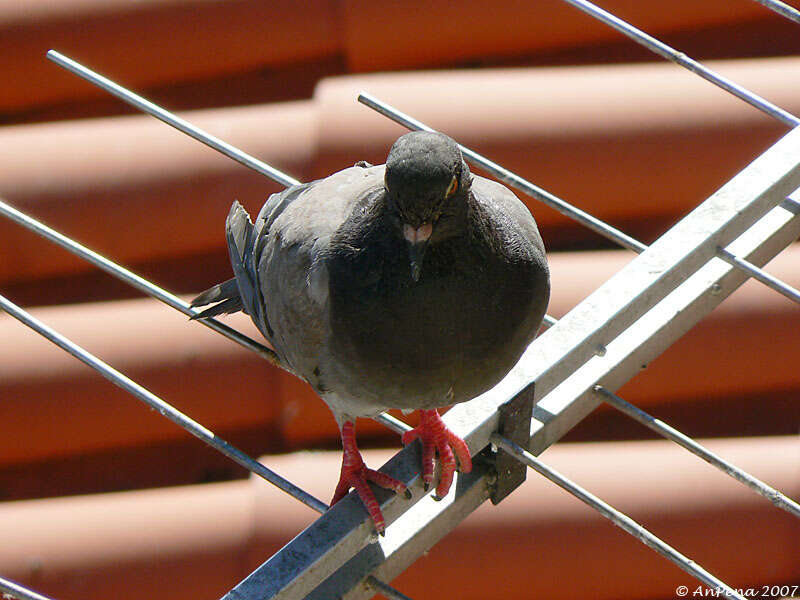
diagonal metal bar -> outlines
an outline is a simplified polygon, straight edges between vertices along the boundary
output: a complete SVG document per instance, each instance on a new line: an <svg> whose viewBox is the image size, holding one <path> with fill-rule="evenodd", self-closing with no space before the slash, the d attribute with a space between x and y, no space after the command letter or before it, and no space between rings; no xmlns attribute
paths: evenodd
<svg viewBox="0 0 800 600"><path fill-rule="evenodd" d="M445 498L438 502L430 496L424 498L395 522L395 526L387 532L386 536L365 547L332 576L315 589L305 600L326 600L330 598L341 598L345 600L368 600L374 592L357 583L369 572L381 579L391 580L409 567L420 555L440 541L443 537L491 496L496 478L496 472L489 461L479 455L473 463L474 469L470 474L459 474L455 484Z"/></svg>
<svg viewBox="0 0 800 600"><path fill-rule="evenodd" d="M749 262L738 257L724 248L719 248L717 253L718 257L732 265L745 271L748 275L800 305L800 292L796 289Z"/></svg>
<svg viewBox="0 0 800 600"><path fill-rule="evenodd" d="M800 24L800 11L779 0L754 0L757 2L779 14L795 22Z"/></svg>
<svg viewBox="0 0 800 600"><path fill-rule="evenodd" d="M516 380L506 397L514 395L530 380L536 379L538 397L547 395L578 367L596 355L602 359L603 350L622 332L715 256L717 247L728 244L739 236L772 207L800 185L800 130L790 132L660 238L539 338L543 343L532 345L540 351L526 381ZM479 400L469 403L474 407L479 404Z"/></svg>
<svg viewBox="0 0 800 600"><path fill-rule="evenodd" d="M148 295L157 299L188 316L193 316L199 312L191 307L181 299L136 274L77 242L13 207L0 199L0 213L20 225L69 251ZM258 354L276 366L281 366L273 350L235 330L215 319L204 319L199 322Z"/></svg>
<svg viewBox="0 0 800 600"><path fill-rule="evenodd" d="M710 261L690 277L649 312L643 315L624 332L604 347L604 353L595 357L573 372L564 374L561 382L544 398L540 400L534 410L535 421L533 427L531 450L535 455L556 441L599 403L594 388L598 384L613 392L649 363L742 284L747 278L743 272L721 261ZM757 264L767 262L800 235L800 211L794 211L784 203L770 211L755 225L731 244L731 248L738 254ZM543 355L540 351L530 353L532 362Z"/></svg>
<svg viewBox="0 0 800 600"><path fill-rule="evenodd" d="M768 115L780 121L791 128L800 124L799 118L716 72L632 25L586 0L562 0L586 13L616 30L657 54L685 68L758 109Z"/></svg>
<svg viewBox="0 0 800 600"><path fill-rule="evenodd" d="M540 461L526 450L500 435L492 434L491 441L495 444L546 478L582 501L631 535L675 564L680 568L715 590L723 592L728 596L741 600L745 600L743 596L680 552L660 539L634 520Z"/></svg>
<svg viewBox="0 0 800 600"><path fill-rule="evenodd" d="M714 261L717 246L731 244L731 250L757 264L775 254L798 235L800 219L784 207L774 207L800 185L800 129L786 135L562 319L533 342L515 368L496 387L468 403L455 406L444 417L450 429L466 441L473 454L488 444L499 423L498 407L516 395L535 379L538 404L534 409L531 450L535 454L552 444L600 403L592 389L599 383L614 390L687 330L742 283L745 274L721 261ZM398 536L413 528L418 535L393 548L383 548L380 569L372 563L349 563L373 541L365 512L351 496L335 506L249 576L225 597L229 600L265 598L304 598L346 565L352 579L359 571L363 578L373 573L384 580L393 578L411 554L425 551L423 530L444 534L460 520L453 516L475 501L456 497L451 504L434 506L422 499L418 471L419 450L412 444L387 463L382 470L410 486L414 497L411 501L393 496L380 496L381 508L389 524L402 517L406 523L426 523L425 527L400 526ZM345 598L367 598L357 585L348 592ZM487 487L487 480L463 479ZM388 527L387 541L397 528Z"/></svg>
<svg viewBox="0 0 800 600"><path fill-rule="evenodd" d="M420 444L414 443L406 447L380 469L406 484L412 495L411 500L380 490L375 490L385 518L394 525L387 528L385 538L377 536L359 500L352 494L337 504L225 595L223 600L261 600L269 598L286 598L309 600L327 600L331 598L372 598L375 592L368 582L369 574L383 581L391 580L489 497L493 475L486 460L474 459L472 473L459 475L447 496L438 503L423 489L418 467L421 456Z"/></svg>
<svg viewBox="0 0 800 600"><path fill-rule="evenodd" d="M638 372L643 364L651 361L734 291L747 278L742 272L720 261L711 261L688 279L608 346L606 355L596 357L566 377L563 383L538 402L534 409L531 438L531 454L538 454L554 443L576 423L590 413L600 403L593 388L600 381L609 386L619 386ZM449 531L489 495L493 480L490 474L477 480L461 475L456 483L460 491L452 498L440 503L421 501L396 520L398 527L389 527L386 538L379 541L383 561L378 567L363 558L368 552L364 550L337 572L347 571L347 581L357 581L371 573L385 580L391 580L404 570L433 543ZM785 202L765 216L731 245L737 254L757 263L766 262L800 235L800 206ZM474 420L484 416L472 402L453 407L446 417L449 426L460 434L473 426ZM367 600L373 595L352 582L341 595L347 600ZM538 339L522 362L529 362L528 375L537 363L537 351L555 341ZM488 405L494 395L497 406L508 399L496 388L478 399ZM524 364L519 364L508 378L518 376L520 381L526 381ZM248 600L267 597L255 591L252 595L236 596ZM281 598L301 597L289 594L277 596ZM394 535L403 536L399 543ZM323 593L319 598L332 597Z"/></svg>
<svg viewBox="0 0 800 600"><path fill-rule="evenodd" d="M380 593L390 600L411 600L411 598L382 582L373 576L370 576L366 583L376 591Z"/></svg>
<svg viewBox="0 0 800 600"><path fill-rule="evenodd" d="M638 253L647 247L642 243L591 215L581 210L472 150L459 144L462 153L468 161L482 168L504 183L519 190L580 223L586 227L626 248ZM361 92L358 97L358 101L379 113L412 130L419 131L436 131L429 126L365 92Z"/></svg>
<svg viewBox="0 0 800 600"><path fill-rule="evenodd" d="M50 600L50 599L7 579L0 577L0 598L10 597L20 600Z"/></svg>
<svg viewBox="0 0 800 600"><path fill-rule="evenodd" d="M149 101L60 53L54 50L49 50L46 56L53 62L105 90L142 111L151 115L171 126L229 157L237 162L254 170L285 186L298 185L299 181L252 156L215 137L192 124Z"/></svg>
<svg viewBox="0 0 800 600"><path fill-rule="evenodd" d="M254 473L318 512L324 512L328 509L327 505L260 463L198 423L182 413L152 393L67 338L43 323L0 294L0 307L12 316L102 375L113 383L132 394L153 409L228 457L238 464Z"/></svg>
<svg viewBox="0 0 800 600"><path fill-rule="evenodd" d="M372 418L392 430L401 435L407 431L411 430L411 427L402 421L387 413L383 413Z"/></svg>
<svg viewBox="0 0 800 600"><path fill-rule="evenodd" d="M595 386L594 391L600 395L603 400L620 411L659 434L683 447L733 478L749 487L772 502L776 506L787 511L795 516L800 518L800 505L780 492L715 454L689 437L660 420L654 417L601 386Z"/></svg>

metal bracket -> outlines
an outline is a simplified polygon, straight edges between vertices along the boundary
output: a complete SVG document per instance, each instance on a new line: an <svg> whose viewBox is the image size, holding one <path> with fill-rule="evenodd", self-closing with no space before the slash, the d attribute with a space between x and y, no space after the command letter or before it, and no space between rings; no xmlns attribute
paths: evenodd
<svg viewBox="0 0 800 600"><path fill-rule="evenodd" d="M500 416L498 429L498 433L524 448L528 448L530 444L531 423L534 401L534 394L535 382L532 382L509 401L501 405L498 410ZM492 502L495 506L526 480L527 468L523 463L498 447L494 462L497 478L490 497Z"/></svg>

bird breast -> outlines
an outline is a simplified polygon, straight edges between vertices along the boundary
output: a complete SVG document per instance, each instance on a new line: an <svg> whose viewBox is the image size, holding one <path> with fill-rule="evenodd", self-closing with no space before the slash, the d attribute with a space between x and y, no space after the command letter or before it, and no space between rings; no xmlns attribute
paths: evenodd
<svg viewBox="0 0 800 600"><path fill-rule="evenodd" d="M545 309L536 310L537 297L546 296L546 274L529 262L511 261L494 251L488 240L476 240L470 231L429 247L418 282L411 279L406 246L400 237L373 225L362 240L349 239L348 251L334 253L328 261L331 331L330 350L343 379L354 395L379 397L384 405L395 408L413 408L437 406L468 400L493 386L511 369L535 334Z"/></svg>

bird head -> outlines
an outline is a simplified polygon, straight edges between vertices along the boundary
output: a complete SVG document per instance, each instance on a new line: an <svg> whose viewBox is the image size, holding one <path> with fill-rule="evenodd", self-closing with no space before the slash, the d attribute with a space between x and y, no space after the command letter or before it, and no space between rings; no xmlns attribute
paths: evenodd
<svg viewBox="0 0 800 600"><path fill-rule="evenodd" d="M386 162L385 183L390 206L397 218L397 225L401 234L408 244L412 279L417 282L421 272L425 251L431 239L443 239L456 232L457 217L465 214L471 181L471 176L457 143L444 134L431 132L411 132L400 137L391 148Z"/></svg>

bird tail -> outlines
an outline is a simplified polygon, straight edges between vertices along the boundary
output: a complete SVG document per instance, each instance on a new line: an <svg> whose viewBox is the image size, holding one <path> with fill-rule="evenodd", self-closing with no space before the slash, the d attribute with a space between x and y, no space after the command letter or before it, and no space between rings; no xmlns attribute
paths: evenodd
<svg viewBox="0 0 800 600"><path fill-rule="evenodd" d="M236 277L216 285L197 296L191 303L191 308L213 304L214 305L189 318L193 320L202 319L242 311L248 314L256 315L258 310L254 293L254 275L251 264L252 260L254 229L247 212L238 201L234 201L226 221L226 237L231 261ZM243 290L246 297L242 296ZM256 310L251 314L250 310Z"/></svg>
<svg viewBox="0 0 800 600"><path fill-rule="evenodd" d="M235 313L244 310L242 299L239 290L236 278L232 278L224 282L218 284L205 291L192 300L190 304L192 308L213 304L214 305L190 317L191 320L203 319L225 314Z"/></svg>

